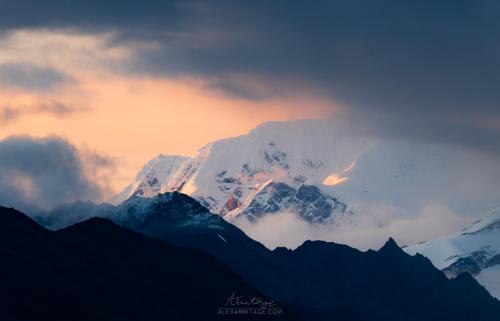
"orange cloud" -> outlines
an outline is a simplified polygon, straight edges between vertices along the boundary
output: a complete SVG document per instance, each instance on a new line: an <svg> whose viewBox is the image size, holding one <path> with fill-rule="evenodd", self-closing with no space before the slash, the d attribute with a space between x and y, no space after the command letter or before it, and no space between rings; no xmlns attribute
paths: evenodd
<svg viewBox="0 0 500 321"><path fill-rule="evenodd" d="M8 63L20 60L43 66L56 68L70 75L74 81L43 92L32 92L0 88L0 106L16 106L18 116L0 125L0 139L16 133L37 136L55 134L63 137L75 144L87 146L96 151L122 160L112 184L117 190L128 184L142 165L158 153L192 155L202 146L214 140L243 134L264 121L322 117L332 111L332 102L320 99L315 94L301 95L294 89L290 95L280 95L280 99L269 98L255 101L228 97L215 90L212 85L214 79L171 79L134 76L118 72L120 64L125 63L130 53L127 48L119 47L110 48L105 44L110 35L94 36L43 31L19 31L0 41L0 63ZM46 112L31 112L22 109L41 104L48 101L56 101L69 108L75 107L82 112L68 114L62 117ZM255 79L243 79L233 76L226 80L262 93L265 97L266 89Z"/></svg>
<svg viewBox="0 0 500 321"><path fill-rule="evenodd" d="M91 107L86 111L60 119L49 114L28 114L0 128L0 138L13 134L25 134L37 136L56 134L66 138L78 145L85 144L98 151L126 160L126 164L113 185L118 188L128 182L143 163L158 153L192 155L201 147L210 141L243 134L264 121L321 117L326 111L325 102L308 98L303 98L257 101L233 100L213 92L196 83L181 81L141 78L85 75L80 77L78 87L61 91L56 97L69 105L75 104ZM48 98L26 93L14 95L0 91L0 104L11 102L26 104Z"/></svg>

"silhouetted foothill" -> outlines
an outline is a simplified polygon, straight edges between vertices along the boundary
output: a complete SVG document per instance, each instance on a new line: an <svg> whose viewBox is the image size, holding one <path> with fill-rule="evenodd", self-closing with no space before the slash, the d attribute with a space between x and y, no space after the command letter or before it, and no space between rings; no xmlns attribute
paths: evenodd
<svg viewBox="0 0 500 321"><path fill-rule="evenodd" d="M177 247L160 240L156 240L117 225L107 218L93 218L56 232L48 231L18 211L0 207L0 253L2 260L0 267L0 320L10 321L73 320L132 320L136 321L163 320L256 320L254 315L239 315L235 318L218 314L218 308L223 307L230 296L234 293L244 297L270 299L250 285L228 267L204 251ZM262 319L279 320L296 320L281 306L282 314L269 316L264 315Z"/></svg>

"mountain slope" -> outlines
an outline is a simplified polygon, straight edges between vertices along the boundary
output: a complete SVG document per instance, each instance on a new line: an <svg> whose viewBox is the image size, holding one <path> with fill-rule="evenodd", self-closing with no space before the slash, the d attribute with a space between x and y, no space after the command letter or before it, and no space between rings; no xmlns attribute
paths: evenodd
<svg viewBox="0 0 500 321"><path fill-rule="evenodd" d="M297 314L306 320L424 320L497 320L500 316L500 303L491 297L474 279L462 274L450 280L427 259L420 255L410 256L403 252L392 239L379 251L361 252L347 246L324 242L307 242L294 251L281 248L271 251L248 237L237 228L218 216L211 214L190 197L174 192L147 199L135 197L117 207L113 214L113 220L146 234L178 245L203 249L223 261L262 292L292 307Z"/></svg>
<svg viewBox="0 0 500 321"><path fill-rule="evenodd" d="M492 295L500 298L500 208L497 208L467 228L455 234L433 240L426 241L416 245L405 248L406 252L411 254L420 253L430 259L437 268L442 269L448 276L454 276L462 272L468 272L475 276L478 281L489 290Z"/></svg>
<svg viewBox="0 0 500 321"><path fill-rule="evenodd" d="M163 191L165 182L169 182L177 172L179 169L186 161L190 161L190 158L176 155L163 155L161 154L146 163L137 175L133 183L126 187L123 191L116 195L111 199L111 203L118 203L128 198L133 194L136 194L140 196L147 197L154 196Z"/></svg>
<svg viewBox="0 0 500 321"><path fill-rule="evenodd" d="M296 192L314 185L321 198L333 205L324 207L322 211L317 211L315 207L307 204L299 209L295 209L292 202L281 202L275 211L298 211L301 217L311 222L320 221L332 214L336 217L346 214L346 204L338 201L334 194L323 189L325 180L331 185L336 183L335 177L352 167L352 162L369 144L363 139L352 139L341 130L326 122L308 120L292 122L270 122L257 127L247 135L216 141L202 148L196 157L183 159L175 158L177 172L171 173L172 165L163 165L165 156L158 157L146 164L133 183L112 200L116 204L135 194L150 197L160 192L179 191L195 198L214 213L221 215L230 220L239 215L254 214L256 210L251 211L247 208L259 198L266 197L270 186L280 186ZM267 214L261 211L257 215Z"/></svg>
<svg viewBox="0 0 500 321"><path fill-rule="evenodd" d="M266 288L270 279L272 292L283 296L294 295L291 285L296 281L292 278L284 279L285 272L281 267L276 265L275 259L271 252L261 244L246 236L242 231L219 216L211 213L191 197L177 192L158 195L153 198L146 199L139 197L133 197L115 208L109 217L118 224L128 227L145 234L180 246L201 249L210 253L234 269L259 289Z"/></svg>
<svg viewBox="0 0 500 321"><path fill-rule="evenodd" d="M106 219L94 218L56 232L46 230L16 210L0 207L0 253L2 260L0 267L0 320L208 320L231 319L231 317L218 315L218 308L223 307L233 292L246 297L266 298L225 265L206 253L193 249L179 248L118 226ZM250 315L238 315L237 320L255 319ZM269 316L272 320L289 318L286 313L280 316Z"/></svg>

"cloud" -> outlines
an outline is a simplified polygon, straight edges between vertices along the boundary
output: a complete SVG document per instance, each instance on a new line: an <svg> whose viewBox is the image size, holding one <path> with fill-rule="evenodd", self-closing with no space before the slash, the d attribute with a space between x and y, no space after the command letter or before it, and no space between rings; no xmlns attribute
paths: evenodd
<svg viewBox="0 0 500 321"><path fill-rule="evenodd" d="M0 108L0 125L9 123L18 119L26 115L39 114L49 114L58 117L66 117L74 113L79 112L86 111L89 109L84 107L78 106L71 106L61 102L57 101L47 101L45 102L41 102L37 104L31 105L6 105Z"/></svg>
<svg viewBox="0 0 500 321"><path fill-rule="evenodd" d="M22 209L33 207L50 208L57 205L78 200L87 200L100 201L105 195L108 189L95 180L98 173L109 171L113 169L113 161L89 151L80 152L75 146L56 136L41 138L35 138L27 136L10 136L0 141L0 204L4 206L12 206Z"/></svg>
<svg viewBox="0 0 500 321"><path fill-rule="evenodd" d="M306 240L322 240L345 244L364 250L369 249L378 249L389 237L393 237L400 246L414 244L426 240L457 232L471 222L471 219L460 216L450 210L446 207L441 205L431 205L424 208L413 219L401 216L398 209L392 206L379 205L377 210L366 213L356 213L355 226L343 225L338 227L333 220L324 224L312 224L300 218L296 214L288 212L275 213L264 216L255 223L249 221L243 217L236 219L233 223L251 237L261 242L270 249L280 246L291 248L296 248Z"/></svg>
<svg viewBox="0 0 500 321"><path fill-rule="evenodd" d="M88 2L51 0L41 3L33 0L15 1L4 1L0 18L0 29L15 30L26 28L65 29L88 34L112 34L107 44L109 48L127 46L131 51L128 61L119 67L120 72L162 77L188 77L205 79L210 87L234 97L257 100L311 91L329 98L345 107L352 122L358 129L386 137L423 140L436 140L495 153L500 151L500 124L477 120L500 118L500 77L500 43L495 39L500 30L500 4L492 1L349 1L345 0L305 2L297 1L216 1L208 3L199 1L92 1Z"/></svg>
<svg viewBox="0 0 500 321"><path fill-rule="evenodd" d="M17 88L31 90L48 90L60 85L66 84L72 82L72 78L64 73L55 69L48 67L43 67L28 63L4 63L0 65L0 86L10 88Z"/></svg>
<svg viewBox="0 0 500 321"><path fill-rule="evenodd" d="M4 31L21 27L26 28L62 28L70 26L85 29L89 31L97 31L102 28L115 29L128 25L132 28L144 27L154 28L155 26L175 23L175 17L178 10L176 5L179 1L159 0L153 0L142 2L131 0L88 0L83 3L76 0L65 1L57 0L46 0L43 5L35 0L24 0L14 1L8 0L2 2L2 11L0 15L0 25ZM167 17L172 19L163 20Z"/></svg>
<svg viewBox="0 0 500 321"><path fill-rule="evenodd" d="M32 105L8 105L0 106L0 126L7 124L27 115L40 114L48 114L52 115L56 117L66 117L74 113L78 112L87 111L88 108L77 106L71 106L61 102L57 101L48 101L42 102Z"/></svg>

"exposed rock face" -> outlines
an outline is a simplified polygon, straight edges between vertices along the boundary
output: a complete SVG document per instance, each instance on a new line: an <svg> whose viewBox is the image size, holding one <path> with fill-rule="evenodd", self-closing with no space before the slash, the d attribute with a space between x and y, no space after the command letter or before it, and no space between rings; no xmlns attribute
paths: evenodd
<svg viewBox="0 0 500 321"><path fill-rule="evenodd" d="M241 206L241 204L239 200L233 195L232 194L226 203L225 207L225 210L230 211L237 209Z"/></svg>
<svg viewBox="0 0 500 321"><path fill-rule="evenodd" d="M282 211L291 211L310 222L321 222L329 218L333 215L337 216L353 214L347 211L347 206L343 203L334 198L322 193L320 189L313 185L302 185L296 189L284 183L274 183L270 182L253 197L251 203L240 212L251 220L255 220L264 214L276 213Z"/></svg>

